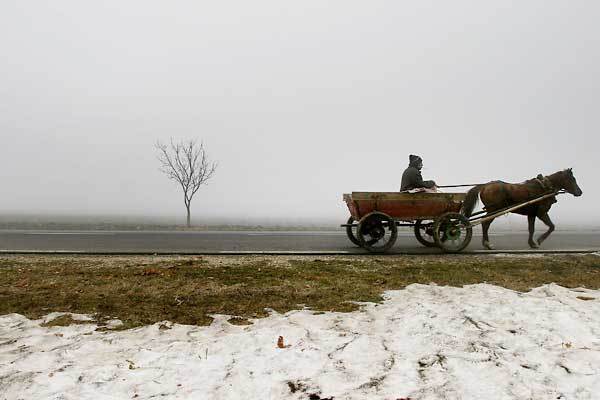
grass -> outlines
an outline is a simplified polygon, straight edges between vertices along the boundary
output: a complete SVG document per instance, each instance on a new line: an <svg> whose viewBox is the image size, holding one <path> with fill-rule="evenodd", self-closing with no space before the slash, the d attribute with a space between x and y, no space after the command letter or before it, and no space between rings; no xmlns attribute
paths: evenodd
<svg viewBox="0 0 600 400"><path fill-rule="evenodd" d="M19 313L31 318L39 318L53 311L92 314L100 321L112 318L120 319L127 328L168 320L176 323L203 325L211 323L210 314L226 314L234 316L231 323L246 324L248 319L267 315L266 308L282 312L307 307L317 311L352 311L358 307L353 302L380 301L382 291L402 288L413 283L459 286L484 282L523 292L551 281L565 287L600 288L600 257L593 255L545 255L538 257L454 256L312 257L260 256L198 257L177 257L7 256L0 257L0 314ZM70 324L70 317L52 324Z"/></svg>

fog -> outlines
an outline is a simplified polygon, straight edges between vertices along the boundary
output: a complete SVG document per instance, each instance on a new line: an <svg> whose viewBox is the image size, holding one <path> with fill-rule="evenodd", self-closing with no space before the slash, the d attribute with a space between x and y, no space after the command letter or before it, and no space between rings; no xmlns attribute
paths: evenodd
<svg viewBox="0 0 600 400"><path fill-rule="evenodd" d="M419 2L387 1L222 1L218 2L148 1L84 1L28 2L8 0L0 2L0 140L1 213L100 214L160 216L185 214L180 189L160 173L154 145L159 140L198 138L219 166L214 178L199 191L192 206L193 222L223 217L234 219L344 220L348 213L341 193L355 191L396 191L410 153L424 157L423 177L444 184L478 183L498 179L516 182L572 167L584 194L580 199L564 195L550 213L558 223L600 222L598 172L600 65L600 3L591 1Z"/></svg>

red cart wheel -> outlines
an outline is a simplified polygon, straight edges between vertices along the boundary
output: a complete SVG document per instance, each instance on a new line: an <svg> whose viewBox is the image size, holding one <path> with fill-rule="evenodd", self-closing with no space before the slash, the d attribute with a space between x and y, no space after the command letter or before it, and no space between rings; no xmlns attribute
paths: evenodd
<svg viewBox="0 0 600 400"><path fill-rule="evenodd" d="M414 233L417 240L423 245L427 247L437 247L433 233L433 222L425 222L422 220L417 220L414 226Z"/></svg>
<svg viewBox="0 0 600 400"><path fill-rule="evenodd" d="M361 244L357 237L356 232L357 226L352 224L357 221L353 218L355 217L350 216L347 222L346 231L346 233L350 241L354 244L359 247L361 247ZM353 225L354 226L349 226L349 225Z"/></svg>
<svg viewBox="0 0 600 400"><path fill-rule="evenodd" d="M383 253L390 249L395 243L398 232L396 222L389 215L379 212L372 212L361 219L357 228L357 238L362 247L373 253Z"/></svg>

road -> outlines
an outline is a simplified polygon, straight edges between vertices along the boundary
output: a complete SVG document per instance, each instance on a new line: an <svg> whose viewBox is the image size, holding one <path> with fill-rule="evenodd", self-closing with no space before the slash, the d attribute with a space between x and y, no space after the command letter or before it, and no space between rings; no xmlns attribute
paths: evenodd
<svg viewBox="0 0 600 400"><path fill-rule="evenodd" d="M256 232L152 232L46 231L0 231L0 252L20 251L29 252L81 252L104 253L168 253L271 252L339 252L364 253L364 251L353 246L341 230L330 232ZM557 231L541 246L544 251L573 251L577 250L600 251L600 231L576 232L563 232ZM497 233L491 236L498 251L519 251L528 250L526 232L514 232L512 233ZM439 249L426 249L420 246L410 231L401 231L395 246L390 253L437 253ZM476 232L467 251L478 251L483 250L480 237Z"/></svg>

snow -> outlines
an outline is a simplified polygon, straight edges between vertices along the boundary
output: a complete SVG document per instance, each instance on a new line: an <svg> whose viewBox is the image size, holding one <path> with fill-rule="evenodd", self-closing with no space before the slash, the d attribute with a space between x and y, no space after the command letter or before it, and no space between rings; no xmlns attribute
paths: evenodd
<svg viewBox="0 0 600 400"><path fill-rule="evenodd" d="M0 399L146 399L154 397L169 399L309 399L364 399L597 399L600 391L600 291L545 285L524 294L484 283L458 288L413 284L402 290L386 292L382 304L364 303L359 311L348 313L314 313L307 309L253 320L253 325L239 326L229 324L226 316L217 315L212 326L202 327L162 323L121 332L96 332L94 323L45 328L39 325L58 314L38 320L30 320L18 314L0 316ZM276 346L279 336L283 337L284 348ZM75 316L80 321L86 316Z"/></svg>

